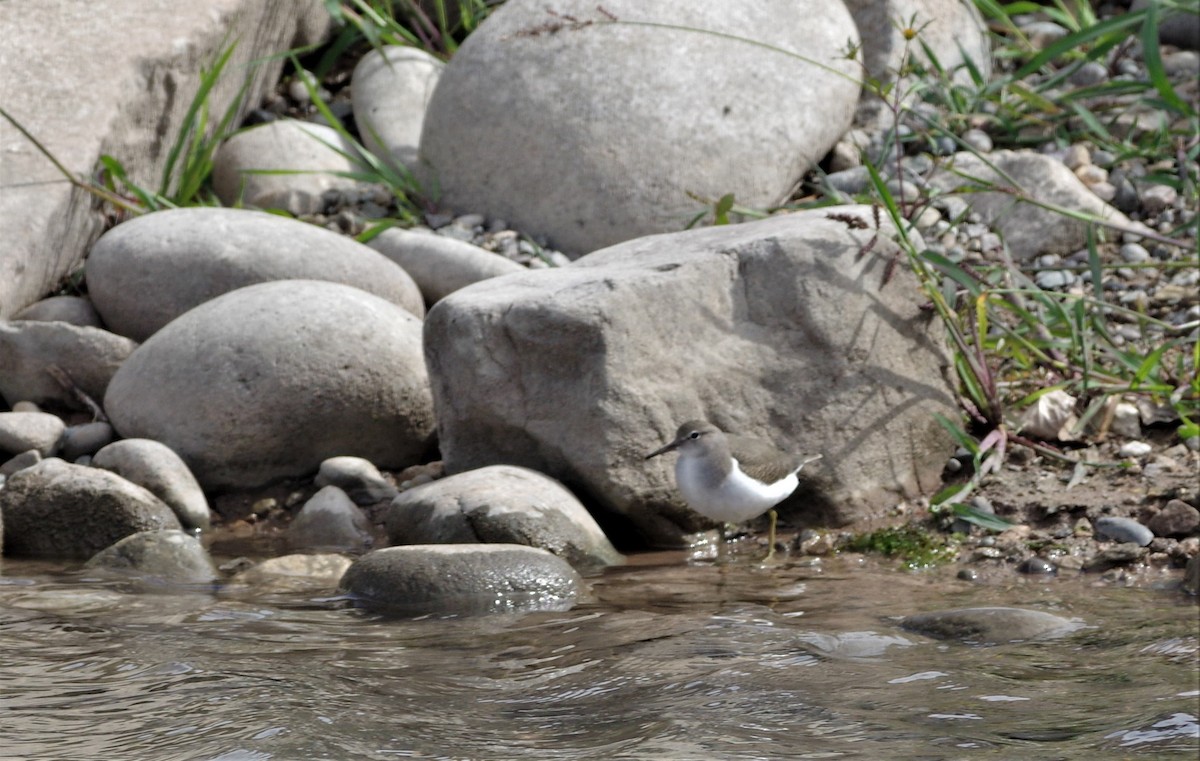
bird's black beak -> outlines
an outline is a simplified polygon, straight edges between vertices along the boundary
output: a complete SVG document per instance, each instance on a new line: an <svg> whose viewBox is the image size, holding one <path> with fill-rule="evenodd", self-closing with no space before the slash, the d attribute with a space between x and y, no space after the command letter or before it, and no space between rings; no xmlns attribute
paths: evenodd
<svg viewBox="0 0 1200 761"><path fill-rule="evenodd" d="M680 440L676 440L656 450L645 457L645 461L674 450L679 446L681 442Z"/></svg>

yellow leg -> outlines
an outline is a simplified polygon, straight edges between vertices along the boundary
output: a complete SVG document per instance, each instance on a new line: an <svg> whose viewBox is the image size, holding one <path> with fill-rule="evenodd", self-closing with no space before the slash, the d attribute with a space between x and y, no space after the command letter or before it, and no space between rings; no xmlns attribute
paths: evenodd
<svg viewBox="0 0 1200 761"><path fill-rule="evenodd" d="M768 551L762 562L766 562L772 559L775 553L776 526L777 518L777 512L772 508L769 513Z"/></svg>

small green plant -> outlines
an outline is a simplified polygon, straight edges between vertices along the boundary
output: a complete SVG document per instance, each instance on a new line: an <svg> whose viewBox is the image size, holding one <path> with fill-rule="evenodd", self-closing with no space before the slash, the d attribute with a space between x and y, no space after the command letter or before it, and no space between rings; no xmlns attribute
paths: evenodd
<svg viewBox="0 0 1200 761"><path fill-rule="evenodd" d="M855 537L845 546L848 550L865 553L870 552L900 559L907 568L915 570L937 566L954 560L957 555L957 548L943 536L919 525L909 524L899 527L882 529Z"/></svg>

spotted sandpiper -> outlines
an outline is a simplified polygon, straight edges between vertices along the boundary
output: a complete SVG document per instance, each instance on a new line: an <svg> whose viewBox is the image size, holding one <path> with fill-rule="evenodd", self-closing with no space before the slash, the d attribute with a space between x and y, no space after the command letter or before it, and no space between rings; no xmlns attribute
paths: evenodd
<svg viewBox="0 0 1200 761"><path fill-rule="evenodd" d="M673 441L646 456L647 460L674 450L680 455L675 467L676 484L690 508L710 519L727 523L741 523L769 511L770 520L768 560L773 555L777 514L773 508L797 488L799 481L797 474L807 464L821 458L820 454L806 458L780 451L766 442L725 433L709 422L691 419L680 426Z"/></svg>

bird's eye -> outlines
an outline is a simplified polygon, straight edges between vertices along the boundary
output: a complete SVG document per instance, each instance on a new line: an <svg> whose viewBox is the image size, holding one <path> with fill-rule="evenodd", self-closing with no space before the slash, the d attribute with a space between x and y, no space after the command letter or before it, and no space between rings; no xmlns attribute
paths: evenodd
<svg viewBox="0 0 1200 761"><path fill-rule="evenodd" d="M698 431L692 431L689 436L690 439L695 440L699 438L700 436L700 432Z"/></svg>

